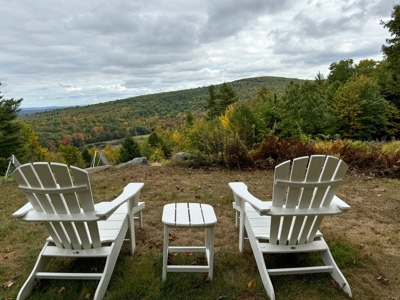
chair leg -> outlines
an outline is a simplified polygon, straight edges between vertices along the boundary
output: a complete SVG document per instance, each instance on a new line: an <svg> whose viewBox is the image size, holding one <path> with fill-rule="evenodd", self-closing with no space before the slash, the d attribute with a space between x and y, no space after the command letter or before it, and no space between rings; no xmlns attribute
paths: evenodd
<svg viewBox="0 0 400 300"><path fill-rule="evenodd" d="M235 227L238 228L239 224L239 213L236 209L235 216Z"/></svg>
<svg viewBox="0 0 400 300"><path fill-rule="evenodd" d="M246 229L247 233L252 249L258 268L263 284L268 296L269 296L271 300L275 300L275 295L273 285L267 270L264 258L263 253L259 244L259 242L256 238L246 217ZM244 213L241 215L243 216L246 214Z"/></svg>
<svg viewBox="0 0 400 300"><path fill-rule="evenodd" d="M332 266L334 269L331 274L332 278L336 280L336 281L341 287L341 289L351 297L352 297L352 293L349 285L346 279L338 267L330 251L328 246L323 238L321 236L321 240L325 243L326 247L326 251L322 252L321 253L321 257L325 264L325 265Z"/></svg>
<svg viewBox="0 0 400 300"><path fill-rule="evenodd" d="M245 219L248 217L245 217L245 213L240 212L239 215L239 251L242 252L243 252L244 241L245 223Z"/></svg>
<svg viewBox="0 0 400 300"><path fill-rule="evenodd" d="M143 228L143 224L142 211L139 211L139 228Z"/></svg>
<svg viewBox="0 0 400 300"><path fill-rule="evenodd" d="M128 213L128 224L130 239L129 244L130 242L130 254L133 255L136 247L135 233L134 220L134 216L130 213Z"/></svg>
<svg viewBox="0 0 400 300"><path fill-rule="evenodd" d="M46 267L51 259L51 257L43 256L43 254L46 248L49 244L48 242L47 242L40 253L38 257L38 259L31 273L26 281L20 290L17 297L17 300L22 300L26 298L30 295L32 291L38 283L38 282L35 277L36 277L36 273L39 272L45 271Z"/></svg>
<svg viewBox="0 0 400 300"><path fill-rule="evenodd" d="M99 300L103 299L105 293L108 287L109 282L111 277L117 260L123 243L124 242L124 238L128 229L128 224L129 220L125 220L125 221L114 243L112 243L110 252L108 257L107 257L102 276L99 282L93 300Z"/></svg>
<svg viewBox="0 0 400 300"><path fill-rule="evenodd" d="M214 226L210 228L207 228L206 231L206 254L209 270L208 276L211 280L213 276L213 272L214 252Z"/></svg>
<svg viewBox="0 0 400 300"><path fill-rule="evenodd" d="M163 262L162 277L162 281L165 281L167 276L167 268L168 256L169 238L169 233L168 226L164 225L164 236L163 255Z"/></svg>

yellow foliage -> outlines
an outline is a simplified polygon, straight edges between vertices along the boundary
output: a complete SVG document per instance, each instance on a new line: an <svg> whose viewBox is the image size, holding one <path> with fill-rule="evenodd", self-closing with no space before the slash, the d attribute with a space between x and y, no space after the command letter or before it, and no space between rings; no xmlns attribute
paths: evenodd
<svg viewBox="0 0 400 300"><path fill-rule="evenodd" d="M225 114L224 116L220 116L219 119L221 123L223 128L226 129L229 127L229 119Z"/></svg>
<svg viewBox="0 0 400 300"><path fill-rule="evenodd" d="M219 117L219 119L221 123L223 128L226 129L229 127L230 123L230 118L233 114L235 110L235 105L233 104L234 105L229 105L226 109L224 115Z"/></svg>
<svg viewBox="0 0 400 300"><path fill-rule="evenodd" d="M109 144L108 143L105 149L101 151L106 157L109 162L109 163L113 164L116 163L119 156L119 148L117 148L113 147Z"/></svg>

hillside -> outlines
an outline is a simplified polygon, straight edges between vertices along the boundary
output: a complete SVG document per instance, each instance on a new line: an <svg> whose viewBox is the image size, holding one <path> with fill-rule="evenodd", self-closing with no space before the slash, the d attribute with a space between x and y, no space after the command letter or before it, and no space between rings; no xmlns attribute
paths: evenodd
<svg viewBox="0 0 400 300"><path fill-rule="evenodd" d="M87 106L78 106L50 111L41 112L21 117L23 121L30 125L39 138L39 143L46 148L51 144L58 145L63 137L72 139L75 146L82 146L91 143L123 138L128 134L135 135L147 134L158 124L165 126L170 126L178 124L184 120L187 112L192 112L194 116L199 117L205 114L206 99L208 95L208 87L200 87L198 88L140 96ZM302 80L287 78L267 76L237 80L229 83L236 90L241 102L254 97L263 85L278 95L282 94L291 80L297 82Z"/></svg>

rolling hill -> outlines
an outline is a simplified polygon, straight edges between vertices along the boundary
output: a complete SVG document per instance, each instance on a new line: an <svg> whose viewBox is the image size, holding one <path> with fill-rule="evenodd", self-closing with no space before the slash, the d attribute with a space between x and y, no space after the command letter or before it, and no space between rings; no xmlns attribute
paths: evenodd
<svg viewBox="0 0 400 300"><path fill-rule="evenodd" d="M97 104L85 106L78 106L61 109L40 112L19 117L25 122L30 125L39 138L40 144L44 147L60 144L62 138L72 139L74 145L80 147L86 144L123 138L128 134L133 136L147 134L157 125L165 127L171 126L181 123L186 118L186 113L190 111L196 117L205 116L206 99L209 95L207 86L198 88L176 91L140 96ZM229 83L239 95L240 101L245 101L256 96L259 89L264 85L278 95L282 94L290 81L301 82L302 80L292 78L274 77L267 76L237 80Z"/></svg>

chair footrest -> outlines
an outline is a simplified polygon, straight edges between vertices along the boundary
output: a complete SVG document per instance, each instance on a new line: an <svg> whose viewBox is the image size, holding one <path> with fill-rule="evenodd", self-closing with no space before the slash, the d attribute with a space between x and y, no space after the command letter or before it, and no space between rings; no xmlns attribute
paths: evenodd
<svg viewBox="0 0 400 300"><path fill-rule="evenodd" d="M335 269L331 266L318 266L314 267L308 267L290 268L270 269L267 270L269 275L286 275L296 274L317 273L322 273L326 272L330 273Z"/></svg>
<svg viewBox="0 0 400 300"><path fill-rule="evenodd" d="M35 278L40 279L66 279L87 280L99 280L103 277L103 273L67 273L47 272L38 272L35 274Z"/></svg>
<svg viewBox="0 0 400 300"><path fill-rule="evenodd" d="M167 272L209 272L209 266L203 266L193 265L189 266L181 265L168 265L167 268Z"/></svg>

